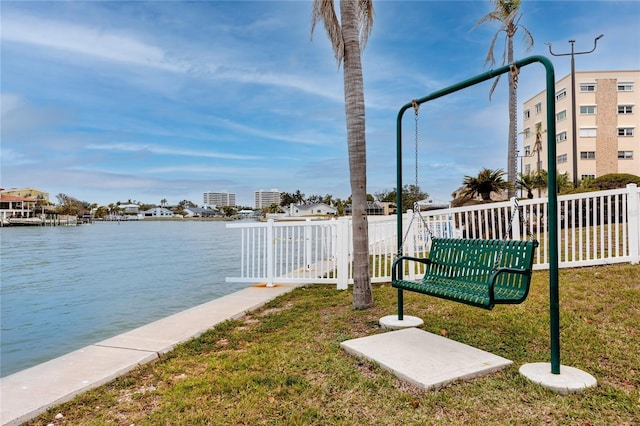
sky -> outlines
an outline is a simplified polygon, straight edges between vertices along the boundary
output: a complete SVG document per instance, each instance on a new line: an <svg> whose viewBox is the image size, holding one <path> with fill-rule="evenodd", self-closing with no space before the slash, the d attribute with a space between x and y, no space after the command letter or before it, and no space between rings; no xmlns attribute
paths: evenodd
<svg viewBox="0 0 640 426"><path fill-rule="evenodd" d="M49 192L53 202L59 193L100 205L129 200L158 205L165 198L170 205L186 199L201 205L203 192L235 192L238 205L254 206L254 192L262 189L349 198L350 192L342 68L338 67L321 22L311 38L311 1L151 1L2 1L0 8L1 163L0 188L34 188ZM379 1L374 1L375 14L372 32L362 56L366 110L367 192L373 195L396 187L396 120L400 107L411 101L491 69L483 64L492 38L499 28L497 23L475 24L491 9L491 1ZM421 106L418 122L418 184L434 201L448 201L467 175L475 176L483 168L506 169L508 118L506 77L502 79L489 101L490 81ZM550 42L555 53L570 53L569 39L575 39L575 51L589 51L597 35L604 34L594 53L575 56L576 71L640 69L640 1L543 1L523 0L520 23L534 36L535 46L526 53L519 30L514 39L516 59L540 54L551 58L557 80L570 73L570 56L552 57L545 43ZM521 70L518 85L518 117L522 116L522 103L544 89L545 79L543 65L533 64ZM411 112L403 118L403 183L415 183L415 117ZM501 33L496 44L497 68L501 65L504 38Z"/></svg>

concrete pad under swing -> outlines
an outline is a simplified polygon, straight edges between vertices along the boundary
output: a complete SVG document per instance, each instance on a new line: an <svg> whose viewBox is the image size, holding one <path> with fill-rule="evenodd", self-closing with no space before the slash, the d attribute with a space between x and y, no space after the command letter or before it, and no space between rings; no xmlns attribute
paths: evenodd
<svg viewBox="0 0 640 426"><path fill-rule="evenodd" d="M340 346L348 353L374 362L384 369L390 371L400 379L422 389L438 389L458 380L476 378L502 369L512 364L512 361L432 333L416 328L407 328L402 330L396 330L354 339L342 342Z"/></svg>
<svg viewBox="0 0 640 426"><path fill-rule="evenodd" d="M387 329L395 330L413 327L418 327L423 325L424 321L417 317L404 315L402 320L398 320L398 315L391 315L383 317L379 320L380 327Z"/></svg>
<svg viewBox="0 0 640 426"><path fill-rule="evenodd" d="M519 370L521 374L531 381L555 392L565 395L572 393L580 392L587 388L594 387L597 385L597 380L590 374L576 368L563 365L560 366L560 374L553 374L551 371L551 363L531 363L522 365Z"/></svg>

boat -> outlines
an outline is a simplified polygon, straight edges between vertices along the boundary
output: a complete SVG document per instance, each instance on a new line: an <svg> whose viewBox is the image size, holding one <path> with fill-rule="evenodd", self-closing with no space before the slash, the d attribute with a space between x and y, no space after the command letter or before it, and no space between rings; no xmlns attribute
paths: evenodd
<svg viewBox="0 0 640 426"><path fill-rule="evenodd" d="M43 219L36 217L33 217L29 218L9 218L8 220L8 224L12 226L40 226L44 224L44 223Z"/></svg>

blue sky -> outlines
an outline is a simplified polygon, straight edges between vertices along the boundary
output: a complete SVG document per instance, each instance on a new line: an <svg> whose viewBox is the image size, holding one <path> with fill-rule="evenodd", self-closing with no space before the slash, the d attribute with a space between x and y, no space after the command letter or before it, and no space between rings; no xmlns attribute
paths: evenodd
<svg viewBox="0 0 640 426"><path fill-rule="evenodd" d="M156 2L14 2L4 0L1 5L1 188L32 187L48 191L53 201L58 192L101 205L130 199L148 203L191 201L201 204L204 191L236 192L238 204L252 206L254 191L273 189L346 198L350 195L342 78L322 26L310 40L311 1ZM363 55L367 129L368 193L395 188L395 125L397 112L405 103L487 70L483 61L498 24L473 25L491 9L488 1L375 1L374 28ZM489 82L437 101L420 110L419 186L438 201L447 201L466 175L476 175L482 167L506 169L507 86L504 78L489 102ZM525 54L520 36L516 35L516 59L539 53L549 57L546 42L552 42L555 52L570 52L569 39L576 39L576 51L591 50L595 36L605 34L594 54L576 56L576 70L640 69L640 1L523 1L521 22L535 38L535 47ZM532 65L521 71L517 105L544 89L543 66ZM413 116L405 117L406 183L414 183ZM558 79L570 73L569 57L551 57ZM503 45L500 37L496 54L500 60Z"/></svg>

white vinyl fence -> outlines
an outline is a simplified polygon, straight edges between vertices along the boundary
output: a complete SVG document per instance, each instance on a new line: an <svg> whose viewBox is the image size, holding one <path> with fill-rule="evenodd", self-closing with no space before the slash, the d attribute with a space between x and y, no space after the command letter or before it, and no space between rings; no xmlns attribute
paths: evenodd
<svg viewBox="0 0 640 426"><path fill-rule="evenodd" d="M352 282L352 245L350 216L337 219L299 222L275 221L227 224L227 228L241 228L240 277L227 277L227 282L265 282L269 286L279 283L335 283L338 289L346 289ZM635 184L629 184L626 188L558 197L559 263L560 268L625 262L640 263L640 191ZM511 221L513 202L504 202L423 212L419 214L407 213L403 216L403 255L425 256L428 251L431 237L497 239L519 239L534 238L540 242L533 269L548 269L547 198L529 200L519 200L519 208ZM391 263L397 254L397 216L369 216L370 263L372 282L390 282ZM419 270L409 272L419 276Z"/></svg>

